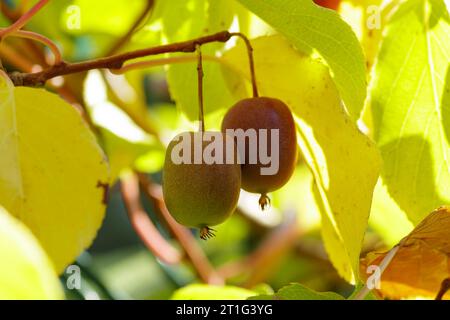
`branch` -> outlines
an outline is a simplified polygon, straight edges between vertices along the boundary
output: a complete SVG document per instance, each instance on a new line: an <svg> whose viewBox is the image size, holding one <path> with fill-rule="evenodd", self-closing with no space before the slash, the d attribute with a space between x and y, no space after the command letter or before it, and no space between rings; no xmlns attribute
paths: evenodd
<svg viewBox="0 0 450 320"><path fill-rule="evenodd" d="M148 249L161 261L168 264L178 264L182 259L181 254L164 239L152 222L143 208L140 202L140 198L139 183L137 177L134 175L121 180L121 191L124 202L127 209L129 219L133 228Z"/></svg>
<svg viewBox="0 0 450 320"><path fill-rule="evenodd" d="M227 42L233 35L227 31L221 32L187 41L148 48L117 55L76 63L61 63L48 68L40 72L34 73L9 73L11 79L16 86L33 86L44 85L46 81L55 77L70 74L88 71L94 69L120 69L126 61L153 55L157 55L166 53L185 52L195 52L196 46L214 42Z"/></svg>
<svg viewBox="0 0 450 320"><path fill-rule="evenodd" d="M171 232L183 248L187 256L191 262L194 268L202 280L206 283L220 285L224 283L223 279L213 268L202 250L197 243L194 237L189 230L176 222L169 213L166 207L163 199L161 187L159 185L155 184L144 174L138 174L141 186L148 199L153 203L155 209L166 223Z"/></svg>

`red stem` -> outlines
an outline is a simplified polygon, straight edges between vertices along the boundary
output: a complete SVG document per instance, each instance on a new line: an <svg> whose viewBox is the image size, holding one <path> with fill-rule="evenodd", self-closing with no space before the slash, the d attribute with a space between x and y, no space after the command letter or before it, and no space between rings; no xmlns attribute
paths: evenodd
<svg viewBox="0 0 450 320"><path fill-rule="evenodd" d="M137 177L134 175L121 180L121 190L123 199L128 212L128 216L132 226L137 234L148 249L161 261L168 264L177 264L182 260L182 256L172 245L167 242L154 225L143 208L140 202L140 198L139 183Z"/></svg>
<svg viewBox="0 0 450 320"><path fill-rule="evenodd" d="M8 27L0 31L0 39L4 37L9 34L13 33L19 30L31 20L35 14L36 14L50 1L48 0L40 0L35 6L26 13L19 18L18 20Z"/></svg>

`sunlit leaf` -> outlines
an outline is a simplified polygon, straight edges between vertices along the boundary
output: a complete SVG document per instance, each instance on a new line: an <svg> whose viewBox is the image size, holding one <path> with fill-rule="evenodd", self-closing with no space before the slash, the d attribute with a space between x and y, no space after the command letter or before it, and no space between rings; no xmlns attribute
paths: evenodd
<svg viewBox="0 0 450 320"><path fill-rule="evenodd" d="M93 71L88 74L85 84L84 97L91 115L93 122L98 126L101 133L101 141L104 148L109 159L111 168L111 181L114 182L118 177L122 170L130 168L134 166L136 162L139 162L139 169L144 172L152 172L161 170L165 151L163 147L156 137L150 135L142 130L125 112L109 101L107 88L104 79L99 71ZM144 113L143 109L135 113ZM141 118L144 122L146 118Z"/></svg>
<svg viewBox="0 0 450 320"><path fill-rule="evenodd" d="M86 33L90 34L95 33L101 33L119 36L125 34L143 10L146 4L146 0L132 0L134 1L120 0L111 1L107 0L98 0L94 1L84 0L73 0L67 3L65 10L62 10L62 26L66 32L74 34ZM79 22L75 20L79 18Z"/></svg>
<svg viewBox="0 0 450 320"><path fill-rule="evenodd" d="M373 189L377 181L380 163L378 151L372 142L360 132L351 119L347 116L327 67L320 62L296 51L280 36L270 36L254 40L255 60L259 87L261 94L281 99L291 107L296 117L299 131L299 142L303 155L315 178L317 202L321 208L323 236L327 250L334 265L342 276L351 281L357 279L360 250L369 215ZM227 65L248 77L248 64L243 46L239 46L224 55Z"/></svg>
<svg viewBox="0 0 450 320"><path fill-rule="evenodd" d="M381 149L384 162L382 175L389 192L412 222L417 223L423 219L424 215L440 205L450 203L450 130L450 26L448 13L442 0L412 0L404 3L391 20L384 38L378 62L376 66L372 94L372 106L375 129L375 137Z"/></svg>
<svg viewBox="0 0 450 320"><path fill-rule="evenodd" d="M312 0L238 0L244 5L271 25L278 31L285 36L297 47L306 50L316 49L325 59L333 71L336 84L350 114L353 119L357 119L363 107L366 94L366 75L365 60L359 42L352 30L339 16L335 11L326 9L315 5Z"/></svg>
<svg viewBox="0 0 450 320"><path fill-rule="evenodd" d="M11 299L62 299L64 296L55 270L48 257L39 244L37 240L25 226L0 207L0 255L2 262L0 265L0 300Z"/></svg>
<svg viewBox="0 0 450 320"><path fill-rule="evenodd" d="M398 250L388 266L381 276L381 286L379 290L384 296L396 299L415 297L425 297L434 298L440 290L441 284L445 279L450 278L450 207L442 207L432 212L406 237L398 243ZM371 265L379 265L387 254L375 252L369 254L362 261L362 269L364 270ZM450 299L450 294L447 294L446 298Z"/></svg>
<svg viewBox="0 0 450 320"><path fill-rule="evenodd" d="M404 235L410 232L414 227L412 223L408 219L406 215L398 206L389 194L385 185L384 186L380 178L374 190L371 212L369 222L370 226L380 235L386 245L391 246L395 245L402 239Z"/></svg>
<svg viewBox="0 0 450 320"><path fill-rule="evenodd" d="M244 300L252 296L256 295L256 293L252 291L245 289L237 287L229 286L215 286L199 284L193 284L175 291L171 299L174 300Z"/></svg>
<svg viewBox="0 0 450 320"><path fill-rule="evenodd" d="M251 297L250 300L344 300L345 298L336 293L332 292L317 292L304 286L300 284L292 284L281 289L273 295L260 295L255 297Z"/></svg>
<svg viewBox="0 0 450 320"><path fill-rule="evenodd" d="M5 82L2 77L0 92L1 101L0 112L0 204L31 229L55 264L56 270L60 272L92 243L103 220L107 196L107 186L109 182L109 169L107 161L94 136L76 109L57 96L42 89L36 89L19 87L13 88L9 80Z"/></svg>

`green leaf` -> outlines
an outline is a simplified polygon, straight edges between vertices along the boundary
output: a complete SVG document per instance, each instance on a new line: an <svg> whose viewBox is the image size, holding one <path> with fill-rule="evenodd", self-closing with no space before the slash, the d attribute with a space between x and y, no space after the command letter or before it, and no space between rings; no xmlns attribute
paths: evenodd
<svg viewBox="0 0 450 320"><path fill-rule="evenodd" d="M380 178L374 190L373 200L369 222L370 225L383 240L383 241L387 246L392 247L399 243L402 238L413 230L414 226L408 219L405 213L399 208L397 204L388 193L387 188L382 182L382 179Z"/></svg>
<svg viewBox="0 0 450 320"><path fill-rule="evenodd" d="M57 96L44 90L20 87L15 88L4 73L0 73L0 155L0 204L29 227L55 264L56 270L60 272L91 244L103 221L107 197L107 186L109 182L109 167L105 155L98 145L94 136L76 109Z"/></svg>
<svg viewBox="0 0 450 320"><path fill-rule="evenodd" d="M21 223L13 217L0 206L0 255L2 262L0 265L0 300L7 300L11 299L18 300L41 299L63 299L64 295L54 268L46 254L39 244L37 240L29 230Z"/></svg>
<svg viewBox="0 0 450 320"><path fill-rule="evenodd" d="M83 0L75 0L67 5L61 17L61 26L67 33L74 34L84 34L101 33L116 36L121 36L126 33L144 9L146 0L133 0L135 1L119 0L112 1L106 0L99 0L95 1ZM72 26L72 22L79 17L79 29L77 23Z"/></svg>
<svg viewBox="0 0 450 320"><path fill-rule="evenodd" d="M287 38L293 45L307 52L315 48L327 62L334 74L334 79L348 112L354 120L358 119L364 104L366 96L366 76L365 59L359 42L349 25L344 22L334 10L329 10L315 5L312 0L238 0L245 6L259 16Z"/></svg>
<svg viewBox="0 0 450 320"><path fill-rule="evenodd" d="M233 12L230 1L220 0L191 0L185 1L171 0L167 2L167 11L163 18L164 29L165 35L170 42L181 41L229 29L233 18ZM214 58L217 51L223 48L223 44L209 44L202 47L202 51L205 58L204 65L204 110L207 115L219 109L231 107L235 102L235 98L228 88L228 81L222 72L221 67L216 61L210 61L207 56ZM168 78L170 93L177 105L187 116L191 120L198 120L198 101L197 78L196 59L191 63L171 65L168 70ZM172 12L177 12L176 16Z"/></svg>
<svg viewBox="0 0 450 320"><path fill-rule="evenodd" d="M193 284L180 289L175 291L171 299L174 300L244 300L250 297L255 295L255 292L245 289L237 287L229 286L216 286L200 284Z"/></svg>
<svg viewBox="0 0 450 320"><path fill-rule="evenodd" d="M379 176L380 159L378 151L370 139L360 132L343 108L339 94L329 73L329 69L320 62L298 52L280 35L255 39L252 43L255 50L255 63L259 78L259 87L261 94L281 99L290 106L296 117L299 134L299 144L304 158L314 175L316 200L322 215L322 232L326 248L333 264L342 276L349 281L355 281L358 277L360 251L368 220L374 186ZM225 64L248 78L248 66L244 46L239 46L224 55Z"/></svg>
<svg viewBox="0 0 450 320"><path fill-rule="evenodd" d="M273 295L263 295L251 297L250 296L249 300L345 300L345 298L336 293L332 292L317 292L306 287L300 284L292 284L285 287L281 288L278 292Z"/></svg>
<svg viewBox="0 0 450 320"><path fill-rule="evenodd" d="M450 203L450 132L450 30L449 15L443 0L412 0L404 3L392 18L387 28L376 67L371 93L375 138L381 150L384 162L382 176L391 196L414 224L418 223L430 212L441 205Z"/></svg>

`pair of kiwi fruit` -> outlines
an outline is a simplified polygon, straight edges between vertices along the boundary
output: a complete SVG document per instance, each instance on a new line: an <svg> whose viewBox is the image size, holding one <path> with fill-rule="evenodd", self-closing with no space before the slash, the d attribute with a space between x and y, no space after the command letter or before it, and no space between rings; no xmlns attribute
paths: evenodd
<svg viewBox="0 0 450 320"><path fill-rule="evenodd" d="M166 205L169 211L176 221L185 226L199 229L201 238L205 240L214 235L214 231L211 227L222 223L230 217L236 209L239 198L241 188L249 192L261 194L260 205L263 210L270 202L267 193L277 190L287 183L294 172L297 160L297 145L295 124L291 111L287 105L278 99L266 97L258 97L255 80L253 81L254 89L254 97L242 100L237 103L228 111L223 120L221 133L204 131L203 116L201 54L199 52L199 80L200 128L199 132L187 132L178 136L168 144L163 171L163 192ZM268 165L261 163L259 157L256 161L249 161L249 143L245 142L245 160L237 161L239 154L243 154L242 150L238 150L236 143L232 151L236 154L226 155L230 150L226 148L228 139L227 130L238 130L255 129L258 149L260 139L271 139L268 135L260 136L260 129L266 129L268 133L273 129L278 129L278 171L272 175L263 175L261 169ZM188 163L174 162L172 155L174 150L180 142L180 137L191 137L188 141L192 151L200 145L202 149L202 154L211 142L207 141L203 137L208 134L219 135L223 143L222 162L209 164L204 161L200 163L192 161ZM254 80L254 68L252 58L250 54L253 79ZM194 147L196 137L200 142ZM236 161L224 161L230 157ZM249 49L251 53L251 47L247 41ZM266 149L271 150L270 146Z"/></svg>

